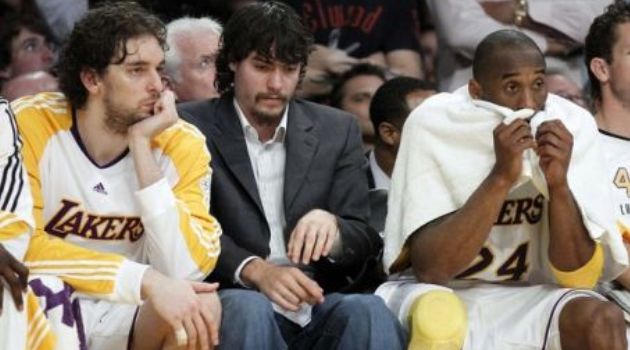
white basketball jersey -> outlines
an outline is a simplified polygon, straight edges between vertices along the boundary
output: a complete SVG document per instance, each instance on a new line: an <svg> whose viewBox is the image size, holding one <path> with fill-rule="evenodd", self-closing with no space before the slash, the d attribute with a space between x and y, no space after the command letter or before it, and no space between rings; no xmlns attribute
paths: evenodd
<svg viewBox="0 0 630 350"><path fill-rule="evenodd" d="M164 176L161 180L144 188L139 186L132 156L128 151L107 165L99 166L90 158L79 135L71 106L62 93L45 93L20 99L12 103L24 144L23 154L30 181L34 204L34 215L37 225L50 234L89 249L120 254L132 260L148 264L171 277L201 280L214 268L220 249L219 238L221 231L217 221L209 214L210 158L203 135L192 125L180 121L152 140L153 154Z"/></svg>
<svg viewBox="0 0 630 350"><path fill-rule="evenodd" d="M486 242L478 255L465 271L459 274L453 284L458 285L462 283L456 280L478 280L492 282L515 281L538 281L548 274L544 270L547 258L540 254L542 246L546 246L546 232L544 228L547 224L547 203L543 196L535 188L530 181L510 191L502 207Z"/></svg>
<svg viewBox="0 0 630 350"><path fill-rule="evenodd" d="M603 151L604 151L608 167L607 172L607 181L610 185L611 191L611 196L613 200L615 211L615 215L627 225L630 224L630 139L608 133L600 130Z"/></svg>

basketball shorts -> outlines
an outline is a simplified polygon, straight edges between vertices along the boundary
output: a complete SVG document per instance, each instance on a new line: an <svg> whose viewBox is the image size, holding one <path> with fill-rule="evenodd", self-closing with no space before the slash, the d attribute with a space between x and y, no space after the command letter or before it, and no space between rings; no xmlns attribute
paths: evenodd
<svg viewBox="0 0 630 350"><path fill-rule="evenodd" d="M127 349L131 330L135 319L138 306L130 304L117 304L101 300L81 299L81 311L83 316L88 346L88 349L92 350Z"/></svg>
<svg viewBox="0 0 630 350"><path fill-rule="evenodd" d="M600 295L592 291L561 288L546 285L524 286L516 286L492 284L477 284L472 287L451 289L435 285L417 283L411 280L385 282L375 293L383 299L392 312L396 314L404 327L408 329L409 309L417 297L434 290L452 290L467 307L468 328L463 350L474 350L478 349L495 350L511 349L516 350L532 350L537 349L560 350L559 317L561 310L570 300L581 297L588 297L606 300Z"/></svg>

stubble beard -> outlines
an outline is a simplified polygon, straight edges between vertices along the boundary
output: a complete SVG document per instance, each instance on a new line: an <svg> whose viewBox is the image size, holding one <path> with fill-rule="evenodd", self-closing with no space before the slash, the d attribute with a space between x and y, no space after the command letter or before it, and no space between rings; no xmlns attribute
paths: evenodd
<svg viewBox="0 0 630 350"><path fill-rule="evenodd" d="M148 117L148 115L144 115L135 110L117 105L112 99L110 95L106 95L104 99L105 115L106 115L104 123L106 128L115 134L126 135L129 129L129 127L142 120Z"/></svg>
<svg viewBox="0 0 630 350"><path fill-rule="evenodd" d="M252 112L254 118L258 120L260 124L270 125L274 125L278 124L281 119L284 112L287 107L290 96L282 96L283 101L282 106L278 112L265 110L261 108L255 108Z"/></svg>

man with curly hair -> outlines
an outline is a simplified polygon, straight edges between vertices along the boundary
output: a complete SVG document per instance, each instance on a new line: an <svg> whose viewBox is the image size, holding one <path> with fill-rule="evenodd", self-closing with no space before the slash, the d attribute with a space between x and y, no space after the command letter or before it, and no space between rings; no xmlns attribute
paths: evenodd
<svg viewBox="0 0 630 350"><path fill-rule="evenodd" d="M219 254L220 226L208 212L210 174L209 155L202 136L193 126L178 120L172 91L165 91L161 76L164 59L165 29L161 21L136 4L125 2L105 5L89 12L74 28L60 54L59 75L61 93L45 93L16 100L12 104L24 143L23 155L33 194L35 223L49 234L92 250L118 253L130 260L149 265L171 278L149 288L150 293L168 293L168 303L149 302L140 307L86 298L80 299L86 336L89 349L157 349L172 343L207 349L218 344L220 305L213 285L191 283L183 280L203 280L213 269ZM136 269L134 276L118 283L137 285L145 270ZM109 268L99 269L99 275L112 274ZM166 308L172 317L162 317Z"/></svg>

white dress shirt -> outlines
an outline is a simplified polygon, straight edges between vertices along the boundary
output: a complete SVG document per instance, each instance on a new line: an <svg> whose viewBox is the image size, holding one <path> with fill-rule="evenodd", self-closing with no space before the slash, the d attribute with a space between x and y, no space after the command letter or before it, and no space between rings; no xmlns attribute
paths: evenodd
<svg viewBox="0 0 630 350"><path fill-rule="evenodd" d="M369 154L369 164L370 168L374 181L375 189L382 189L389 190L391 182L390 178L382 169L378 164L376 160L374 151L372 150Z"/></svg>
<svg viewBox="0 0 630 350"><path fill-rule="evenodd" d="M266 259L275 264L284 265L289 264L283 232L286 225L283 203L284 187L284 174L286 159L286 149L284 143L286 133L288 105L284 112L282 118L271 139L261 143L257 130L248 122L235 98L234 103L242 127L250 161L266 219L270 229L270 254ZM240 271L244 264L237 269L237 281Z"/></svg>
<svg viewBox="0 0 630 350"><path fill-rule="evenodd" d="M234 103L243 131L248 153L264 212L270 231L270 239L269 243L270 253L266 260L276 265L293 265L287 255L286 246L283 232L286 226L284 207L284 176L286 160L286 154L285 139L287 127L288 104L284 111L282 118L271 139L261 143L257 130L249 123L235 98ZM295 323L304 326L311 321L311 306L304 303L297 312L286 311L272 302L273 309ZM257 257L253 256L244 260L235 271L234 279L242 285L246 285L240 279L241 272L246 264Z"/></svg>

